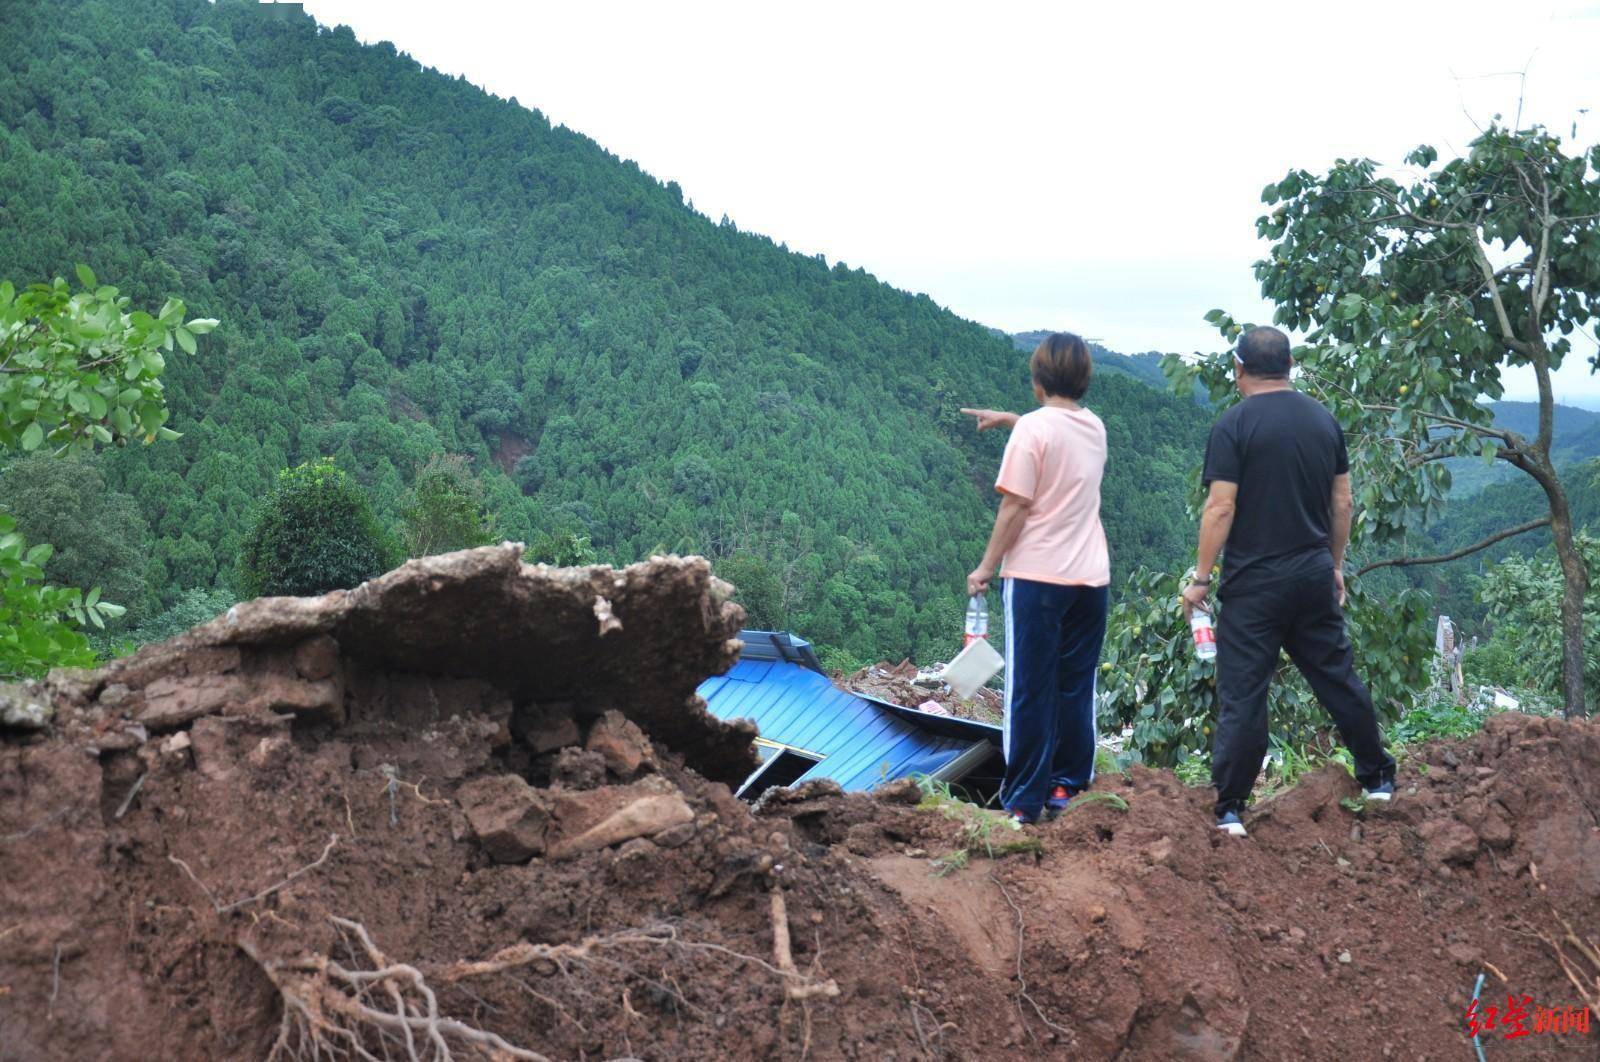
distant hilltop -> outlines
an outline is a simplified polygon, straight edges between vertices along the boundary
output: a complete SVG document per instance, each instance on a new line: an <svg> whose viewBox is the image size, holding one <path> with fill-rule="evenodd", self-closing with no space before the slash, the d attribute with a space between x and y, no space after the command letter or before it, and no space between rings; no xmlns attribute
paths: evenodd
<svg viewBox="0 0 1600 1062"><path fill-rule="evenodd" d="M1089 345L1096 368L1120 373L1165 390L1168 384L1161 368L1162 353L1153 351L1130 355L1120 354L1090 340ZM1007 335L1017 349L1031 352L1038 344L1055 330L1043 329L1009 334L997 329L1000 334Z"/></svg>

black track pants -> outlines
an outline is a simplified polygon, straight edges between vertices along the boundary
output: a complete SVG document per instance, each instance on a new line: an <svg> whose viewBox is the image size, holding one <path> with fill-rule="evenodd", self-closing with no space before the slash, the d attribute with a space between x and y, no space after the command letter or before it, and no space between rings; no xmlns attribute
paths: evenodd
<svg viewBox="0 0 1600 1062"><path fill-rule="evenodd" d="M1243 810L1268 748L1268 686L1284 648L1332 719L1355 760L1357 780L1369 788L1393 776L1397 764L1385 750L1368 691L1354 670L1353 657L1330 566L1227 594L1219 614L1217 637L1219 717L1214 740L1212 781L1218 792L1217 813Z"/></svg>

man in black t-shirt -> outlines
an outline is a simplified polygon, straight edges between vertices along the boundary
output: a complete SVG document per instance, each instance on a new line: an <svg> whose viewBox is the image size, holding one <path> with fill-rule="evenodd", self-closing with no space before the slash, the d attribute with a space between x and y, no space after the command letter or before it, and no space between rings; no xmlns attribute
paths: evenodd
<svg viewBox="0 0 1600 1062"><path fill-rule="evenodd" d="M1212 750L1218 828L1237 836L1246 835L1240 816L1268 748L1267 692L1281 650L1285 649L1333 720L1355 759L1357 776L1370 800L1392 799L1395 762L1385 751L1369 694L1354 670L1352 649L1345 631L1343 560L1349 534L1352 503L1346 447L1340 426L1324 406L1290 386L1291 355L1288 338L1276 328L1255 328L1241 338L1235 356L1237 383L1246 399L1220 416L1207 444L1203 480L1209 491L1202 519L1196 576L1183 594L1185 614L1207 610L1212 572L1219 550L1223 552L1216 656L1219 715Z"/></svg>

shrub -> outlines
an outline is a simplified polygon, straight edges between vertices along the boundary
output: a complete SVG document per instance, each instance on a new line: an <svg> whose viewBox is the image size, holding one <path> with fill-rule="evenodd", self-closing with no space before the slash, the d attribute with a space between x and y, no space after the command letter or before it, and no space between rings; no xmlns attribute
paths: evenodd
<svg viewBox="0 0 1600 1062"><path fill-rule="evenodd" d="M280 471L276 488L263 504L246 539L239 564L239 586L245 597L280 595L307 596L353 587L387 570L396 550L377 521L365 493L327 458Z"/></svg>

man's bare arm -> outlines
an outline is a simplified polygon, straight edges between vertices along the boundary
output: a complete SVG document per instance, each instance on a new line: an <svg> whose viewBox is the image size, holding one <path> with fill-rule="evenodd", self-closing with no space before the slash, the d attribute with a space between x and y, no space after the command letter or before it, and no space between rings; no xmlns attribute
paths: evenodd
<svg viewBox="0 0 1600 1062"><path fill-rule="evenodd" d="M1332 490L1330 510L1331 515L1330 546L1335 566L1342 569L1351 528L1353 505L1352 491L1349 473L1335 476Z"/></svg>
<svg viewBox="0 0 1600 1062"><path fill-rule="evenodd" d="M1340 605L1344 605L1346 597L1343 567L1350 534L1353 509L1353 499L1349 473L1336 475L1333 484L1330 507L1330 544Z"/></svg>
<svg viewBox="0 0 1600 1062"><path fill-rule="evenodd" d="M1222 480L1215 480L1211 483L1201 520L1195 581L1183 592L1184 611L1187 617L1196 608L1209 612L1206 602L1210 592L1211 573L1226 541L1234 519L1238 484Z"/></svg>

